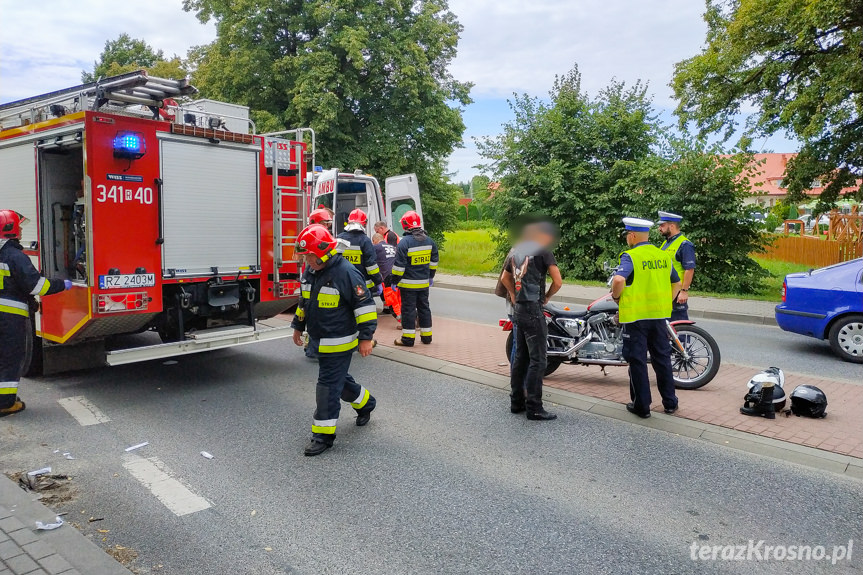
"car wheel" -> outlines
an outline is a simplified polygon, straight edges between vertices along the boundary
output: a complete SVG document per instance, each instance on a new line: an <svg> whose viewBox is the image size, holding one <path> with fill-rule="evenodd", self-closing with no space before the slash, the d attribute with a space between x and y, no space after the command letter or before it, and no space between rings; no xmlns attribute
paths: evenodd
<svg viewBox="0 0 863 575"><path fill-rule="evenodd" d="M839 319L831 328L829 332L829 342L835 354L845 361L856 363L863 363L863 315L851 315Z"/></svg>

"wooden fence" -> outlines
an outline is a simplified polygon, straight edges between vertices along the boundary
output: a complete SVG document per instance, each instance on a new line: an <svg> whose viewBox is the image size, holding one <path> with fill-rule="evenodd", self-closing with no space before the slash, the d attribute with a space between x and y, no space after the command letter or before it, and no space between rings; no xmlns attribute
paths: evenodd
<svg viewBox="0 0 863 575"><path fill-rule="evenodd" d="M863 243L858 239L854 241L841 241L820 239L807 236L778 236L772 244L768 246L766 253L759 255L767 259L797 263L819 268L857 258L863 257Z"/></svg>

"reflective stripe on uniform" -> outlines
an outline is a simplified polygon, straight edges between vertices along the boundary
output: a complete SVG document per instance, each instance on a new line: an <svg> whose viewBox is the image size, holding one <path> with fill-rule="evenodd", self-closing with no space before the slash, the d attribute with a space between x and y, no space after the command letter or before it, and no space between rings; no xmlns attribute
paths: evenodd
<svg viewBox="0 0 863 575"><path fill-rule="evenodd" d="M372 275L380 273L379 266L376 264L372 266L366 266L366 269L369 275Z"/></svg>
<svg viewBox="0 0 863 575"><path fill-rule="evenodd" d="M369 305L354 310L355 315L357 324L375 320L377 319L376 310L376 305Z"/></svg>
<svg viewBox="0 0 863 575"><path fill-rule="evenodd" d="M3 312L16 315L20 315L25 317L29 317L29 308L28 304L4 298L0 298L0 312Z"/></svg>
<svg viewBox="0 0 863 575"><path fill-rule="evenodd" d="M0 263L0 289L3 289L4 281L4 277L10 277L11 273L8 264Z"/></svg>
<svg viewBox="0 0 863 575"><path fill-rule="evenodd" d="M318 349L320 353L334 353L352 350L357 347L359 333L357 332L350 336L338 338L321 338L319 341L319 347Z"/></svg>
<svg viewBox="0 0 863 575"><path fill-rule="evenodd" d="M410 248L409 247L407 251L409 254L413 254L421 252L426 252L431 253L431 246L427 245L422 245L424 246L417 246Z"/></svg>
<svg viewBox="0 0 863 575"><path fill-rule="evenodd" d="M305 311L302 307L298 307L296 312L295 315L298 319L302 320L305 319Z"/></svg>
<svg viewBox="0 0 863 575"><path fill-rule="evenodd" d="M37 282L32 291L31 289L30 295L45 295L51 286L50 282L46 278L42 277Z"/></svg>
<svg viewBox="0 0 863 575"><path fill-rule="evenodd" d="M421 326L420 331L421 336L431 336L432 334L432 329L431 327L427 328L422 328Z"/></svg>
<svg viewBox="0 0 863 575"><path fill-rule="evenodd" d="M303 283L302 285L301 283L301 290L302 297L306 299L310 299L311 295L312 284Z"/></svg>
<svg viewBox="0 0 863 575"><path fill-rule="evenodd" d="M404 289L423 289L429 287L429 279L401 279L398 283L398 287Z"/></svg>
<svg viewBox="0 0 863 575"><path fill-rule="evenodd" d="M355 409L360 409L364 407L367 403L370 397L370 394L368 390L361 386L361 390L356 399L349 404Z"/></svg>
<svg viewBox="0 0 863 575"><path fill-rule="evenodd" d="M374 283L371 279L367 279L369 280L366 280L366 286L368 289L372 289L373 288L375 284Z"/></svg>
<svg viewBox="0 0 863 575"><path fill-rule="evenodd" d="M436 270L439 264L439 262L437 261L432 261L431 263L430 261L429 268L431 270Z"/></svg>
<svg viewBox="0 0 863 575"><path fill-rule="evenodd" d="M17 394L18 386L18 382L0 382L0 395L12 395Z"/></svg>
<svg viewBox="0 0 863 575"><path fill-rule="evenodd" d="M335 434L336 432L337 419L331 419L329 420L313 420L312 432L322 434Z"/></svg>
<svg viewBox="0 0 863 575"><path fill-rule="evenodd" d="M343 250L342 255L348 261L353 264L361 264L362 258L362 251L360 246L353 245L349 245Z"/></svg>
<svg viewBox="0 0 863 575"><path fill-rule="evenodd" d="M401 266L395 266L395 264L392 268L391 273L394 275L401 275L405 272L405 268Z"/></svg>
<svg viewBox="0 0 863 575"><path fill-rule="evenodd" d="M404 338L415 339L416 334L416 330L410 329L411 330L406 329L402 329L402 337Z"/></svg>

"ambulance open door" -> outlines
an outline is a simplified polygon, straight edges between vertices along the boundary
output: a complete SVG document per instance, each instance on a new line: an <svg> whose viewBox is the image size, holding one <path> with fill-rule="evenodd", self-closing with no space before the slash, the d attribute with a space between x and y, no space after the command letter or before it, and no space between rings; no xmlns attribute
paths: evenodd
<svg viewBox="0 0 863 575"><path fill-rule="evenodd" d="M399 221L407 211L413 210L419 214L424 224L419 187L416 174L407 174L386 178L385 183L386 213L386 220L390 228L400 236L405 233Z"/></svg>

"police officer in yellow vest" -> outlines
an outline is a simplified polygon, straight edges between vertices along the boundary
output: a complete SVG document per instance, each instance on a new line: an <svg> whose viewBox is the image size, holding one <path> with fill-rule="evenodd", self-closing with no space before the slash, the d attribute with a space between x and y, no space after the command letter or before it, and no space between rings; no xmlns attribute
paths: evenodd
<svg viewBox="0 0 863 575"><path fill-rule="evenodd" d="M688 291L693 281L696 264L695 245L680 232L680 222L684 219L680 215L659 210L659 231L667 239L660 249L669 252L674 266L682 283L682 289L673 303L671 321L688 320Z"/></svg>
<svg viewBox="0 0 863 575"><path fill-rule="evenodd" d="M612 282L612 296L619 305L619 318L624 327L623 340L623 357L629 364L631 402L626 405L627 410L643 418L650 417L651 394L647 370L647 352L649 351L665 413L672 414L677 410L678 402L675 392L671 362L671 349L666 325L672 311L672 303L680 288L680 280L668 253L649 243L649 230L654 223L648 220L627 217L623 219L629 249L621 255L619 265Z"/></svg>

